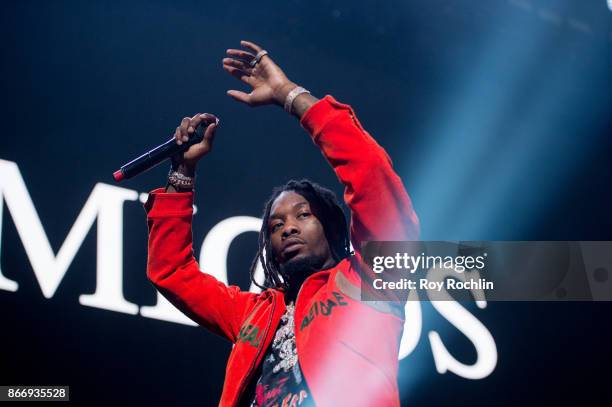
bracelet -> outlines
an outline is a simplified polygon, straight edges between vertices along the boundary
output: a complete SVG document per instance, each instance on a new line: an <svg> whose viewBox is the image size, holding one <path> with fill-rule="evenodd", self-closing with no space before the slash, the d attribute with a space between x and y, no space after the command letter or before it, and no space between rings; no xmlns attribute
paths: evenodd
<svg viewBox="0 0 612 407"><path fill-rule="evenodd" d="M286 97L284 105L284 109L290 114L292 113L292 109L293 103L296 97L304 93L306 93L310 94L310 92L304 88L300 86L298 86L291 90Z"/></svg>
<svg viewBox="0 0 612 407"><path fill-rule="evenodd" d="M171 169L168 175L168 184L172 186L177 190L182 189L193 189L195 182L195 176L191 177L187 176L182 173L171 168Z"/></svg>

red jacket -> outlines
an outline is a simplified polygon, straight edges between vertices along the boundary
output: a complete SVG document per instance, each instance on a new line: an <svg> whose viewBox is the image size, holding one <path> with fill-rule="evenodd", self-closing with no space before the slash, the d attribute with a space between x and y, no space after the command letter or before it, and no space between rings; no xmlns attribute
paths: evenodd
<svg viewBox="0 0 612 407"><path fill-rule="evenodd" d="M304 282L296 300L295 319L298 360L308 387L317 406L400 406L397 379L399 345L404 323L403 307L387 302L366 303L359 300L360 278L357 269L366 270L358 252L333 268L315 273ZM193 193L167 193L156 189L150 195L147 204L149 235L148 278L171 302L200 325L230 340L234 345L228 360L220 406L236 406L259 365L274 335L285 308L283 292L270 288L259 294L242 291L236 286L227 286L201 270L193 255L191 229ZM409 198L386 153L362 127L350 106L337 102L332 96L326 96L307 111L301 122L332 167L345 188L344 198L351 211L351 241L356 250L366 240L416 240L418 236L418 220Z"/></svg>

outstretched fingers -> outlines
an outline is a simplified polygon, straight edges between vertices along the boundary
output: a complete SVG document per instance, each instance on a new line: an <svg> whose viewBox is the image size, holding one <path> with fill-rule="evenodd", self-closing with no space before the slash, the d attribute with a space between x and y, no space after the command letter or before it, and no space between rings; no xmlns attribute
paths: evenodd
<svg viewBox="0 0 612 407"><path fill-rule="evenodd" d="M248 49L255 54L263 50L260 46L256 44L249 41L242 40L240 42L242 46Z"/></svg>
<svg viewBox="0 0 612 407"><path fill-rule="evenodd" d="M230 74L236 78L240 80L249 85L252 85L251 81L252 77L251 77L250 73L231 65L223 63L223 69Z"/></svg>
<svg viewBox="0 0 612 407"><path fill-rule="evenodd" d="M249 64L241 60L233 58L224 58L222 61L224 65L226 65L237 68L247 73L251 73L252 69Z"/></svg>
<svg viewBox="0 0 612 407"><path fill-rule="evenodd" d="M227 57L223 59L223 69L230 74L248 85L252 88L250 93L234 90L227 91L228 95L239 102L244 103L250 106L258 106L273 103L273 93L271 87L275 80L283 80L282 72L272 63L267 60L263 64L259 64L261 57L256 60L256 55L264 50L260 46L248 41L240 41L240 45L245 49L226 49ZM278 78L279 72L282 77Z"/></svg>
<svg viewBox="0 0 612 407"><path fill-rule="evenodd" d="M251 106L250 95L244 92L236 90L228 90L227 93L230 96L234 99L240 102L244 103Z"/></svg>
<svg viewBox="0 0 612 407"><path fill-rule="evenodd" d="M226 50L227 55L235 59L239 59L247 63L249 63L255 58L255 54L243 50L235 49L227 49L227 52Z"/></svg>

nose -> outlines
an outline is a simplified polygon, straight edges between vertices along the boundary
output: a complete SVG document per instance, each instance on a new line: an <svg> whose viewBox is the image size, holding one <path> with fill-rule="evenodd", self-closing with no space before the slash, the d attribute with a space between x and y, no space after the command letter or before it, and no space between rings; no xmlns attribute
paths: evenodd
<svg viewBox="0 0 612 407"><path fill-rule="evenodd" d="M288 220L284 226L282 233L282 238L284 239L290 236L301 233L300 232L300 230L296 223Z"/></svg>

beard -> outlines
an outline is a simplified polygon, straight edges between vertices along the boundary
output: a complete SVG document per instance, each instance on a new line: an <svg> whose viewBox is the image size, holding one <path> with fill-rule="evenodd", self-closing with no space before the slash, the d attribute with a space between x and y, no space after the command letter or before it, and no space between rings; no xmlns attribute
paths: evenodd
<svg viewBox="0 0 612 407"><path fill-rule="evenodd" d="M299 288L305 279L312 274L321 270L322 267L326 260L324 256L317 256L299 257L289 260L280 266L280 270L282 275L287 278L287 282L290 289L294 289Z"/></svg>

